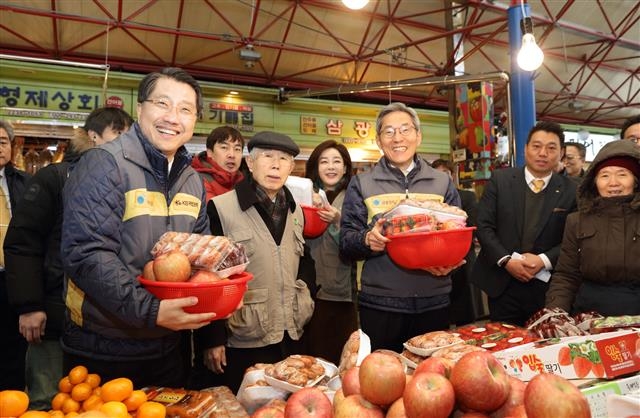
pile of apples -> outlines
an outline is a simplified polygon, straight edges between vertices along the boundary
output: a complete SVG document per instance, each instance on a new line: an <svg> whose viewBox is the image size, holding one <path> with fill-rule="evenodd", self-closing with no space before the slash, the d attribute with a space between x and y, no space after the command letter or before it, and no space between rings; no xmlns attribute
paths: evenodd
<svg viewBox="0 0 640 418"><path fill-rule="evenodd" d="M148 280L168 282L196 282L211 283L220 281L225 279L214 272L197 269L192 270L191 264L187 255L178 250L174 250L159 255L145 264L143 271L143 277Z"/></svg>
<svg viewBox="0 0 640 418"><path fill-rule="evenodd" d="M420 363L412 375L406 375L404 366L396 355L384 352L375 352L368 355L361 364L346 371L342 379L342 388L336 392L333 402L318 388L305 388L291 395L287 401L284 410L268 406L259 408L251 418L449 418L545 418L554 417L589 418L591 414L588 402L584 396L572 383L557 375L546 373L538 375L527 384L507 374L499 361L489 352L472 352L465 355L455 364L449 360L431 357Z"/></svg>

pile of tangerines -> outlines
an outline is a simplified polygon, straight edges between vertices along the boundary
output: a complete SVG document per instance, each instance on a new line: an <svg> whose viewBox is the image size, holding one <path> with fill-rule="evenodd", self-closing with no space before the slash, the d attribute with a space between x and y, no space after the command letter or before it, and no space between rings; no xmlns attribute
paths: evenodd
<svg viewBox="0 0 640 418"><path fill-rule="evenodd" d="M0 391L0 418L70 418L74 417L83 418L166 418L166 409L163 404L147 400L147 394L142 390L134 390L132 381L127 378L117 378L100 385L101 379L99 375L91 373L83 366L76 366L68 374L59 381L58 392L51 401L51 408L48 412L42 411L27 411L29 403L28 395L24 392L15 390Z"/></svg>

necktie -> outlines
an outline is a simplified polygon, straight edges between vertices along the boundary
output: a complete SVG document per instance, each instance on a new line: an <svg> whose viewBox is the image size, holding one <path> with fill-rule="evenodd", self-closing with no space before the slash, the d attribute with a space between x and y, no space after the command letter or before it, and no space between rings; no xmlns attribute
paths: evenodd
<svg viewBox="0 0 640 418"><path fill-rule="evenodd" d="M540 179L535 179L531 181L532 187L532 189L534 193L539 193L543 188L544 184L544 180Z"/></svg>
<svg viewBox="0 0 640 418"><path fill-rule="evenodd" d="M3 188L0 186L0 267L4 267L4 254L2 246L3 245L9 223L11 218L11 214L9 208L9 203L8 197L5 193ZM0 180L3 178L0 176Z"/></svg>

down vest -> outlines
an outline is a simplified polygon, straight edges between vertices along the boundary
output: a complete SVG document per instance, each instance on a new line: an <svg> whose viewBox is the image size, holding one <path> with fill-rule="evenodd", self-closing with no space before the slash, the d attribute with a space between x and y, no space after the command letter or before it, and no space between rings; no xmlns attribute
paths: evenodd
<svg viewBox="0 0 640 418"><path fill-rule="evenodd" d="M65 330L62 342L65 351L102 360L119 359L135 360L161 357L174 349L179 340L179 334L155 325L160 302L135 280L150 257L150 250L165 231L204 233L208 230L208 220L203 202L205 195L201 179L191 167L187 151L183 146L175 156L171 171L167 176L168 160L149 143L135 123L127 134L101 147L87 151L71 173L64 190L64 216L62 236L62 257L66 275L64 296L67 308Z"/></svg>

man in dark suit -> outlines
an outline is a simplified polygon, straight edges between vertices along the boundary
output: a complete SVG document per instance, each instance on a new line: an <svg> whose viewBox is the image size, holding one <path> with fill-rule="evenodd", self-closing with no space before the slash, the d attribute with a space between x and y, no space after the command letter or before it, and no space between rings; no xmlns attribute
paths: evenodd
<svg viewBox="0 0 640 418"><path fill-rule="evenodd" d="M543 307L548 283L538 278L551 271L558 258L567 215L576 209L576 184L568 178L557 174L553 171L562 157L564 135L561 126L552 122L539 122L529 133L525 149L525 168L509 168L495 171L487 184L478 206L477 229L481 250L472 272L472 282L488 294L491 320L523 325L530 316Z"/></svg>
<svg viewBox="0 0 640 418"><path fill-rule="evenodd" d="M4 120L0 120L0 342L0 390L12 389L17 390L25 390L25 357L27 346L27 342L20 333L18 327L18 316L15 310L9 305L8 298L4 265L4 254L2 246L12 211L16 207L17 199L23 195L26 182L30 176L26 173L13 167L11 162L14 134L12 126Z"/></svg>

